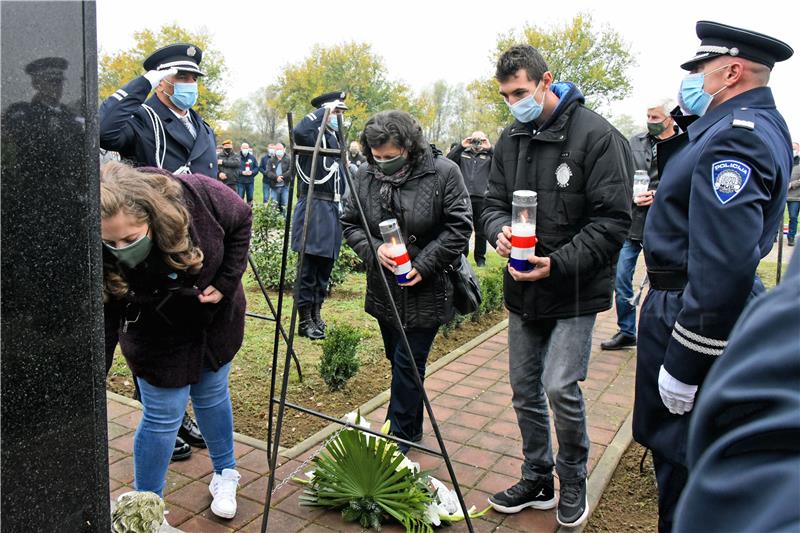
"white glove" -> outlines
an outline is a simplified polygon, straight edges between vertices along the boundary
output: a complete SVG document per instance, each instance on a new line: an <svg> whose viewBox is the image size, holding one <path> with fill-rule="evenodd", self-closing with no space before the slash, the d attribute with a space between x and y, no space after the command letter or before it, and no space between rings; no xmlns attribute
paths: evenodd
<svg viewBox="0 0 800 533"><path fill-rule="evenodd" d="M671 376L667 370L661 365L658 378L659 392L663 403L672 414L682 415L691 411L693 407L694 399L699 386L686 384Z"/></svg>
<svg viewBox="0 0 800 533"><path fill-rule="evenodd" d="M173 67L168 69L162 70L151 70L144 74L144 77L149 81L151 85L151 89L155 89L163 78L167 76L177 74L178 70Z"/></svg>
<svg viewBox="0 0 800 533"><path fill-rule="evenodd" d="M331 110L332 115L336 109L347 109L347 107L342 100L335 100L333 101L322 104L322 108L326 108Z"/></svg>

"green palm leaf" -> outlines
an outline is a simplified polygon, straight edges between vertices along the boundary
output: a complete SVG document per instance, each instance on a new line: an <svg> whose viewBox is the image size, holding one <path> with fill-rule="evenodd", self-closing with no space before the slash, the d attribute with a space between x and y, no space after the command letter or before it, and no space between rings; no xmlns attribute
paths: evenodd
<svg viewBox="0 0 800 533"><path fill-rule="evenodd" d="M397 453L397 444L354 430L345 430L327 444L326 449L314 459L315 468L313 477L300 499L301 504L342 509L343 518L377 530L386 517L392 517L402 524L408 531L426 533L434 531L424 520L426 506L432 502L432 494L421 488L420 475L404 467L398 469L403 459L402 454Z"/></svg>

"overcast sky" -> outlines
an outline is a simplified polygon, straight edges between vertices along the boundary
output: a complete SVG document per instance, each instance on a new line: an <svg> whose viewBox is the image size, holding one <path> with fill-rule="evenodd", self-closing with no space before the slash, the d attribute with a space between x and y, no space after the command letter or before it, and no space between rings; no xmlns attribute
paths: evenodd
<svg viewBox="0 0 800 533"><path fill-rule="evenodd" d="M193 31L204 27L212 34L214 46L222 52L228 69L225 85L229 101L250 95L255 89L274 82L283 65L304 59L315 43L330 45L347 41L368 42L384 60L390 77L404 81L418 92L441 78L451 84L464 83L494 74L489 57L499 34L527 23L543 26L562 24L579 12L590 12L597 23L614 28L628 41L639 65L631 70L632 96L611 106L612 114L628 113L643 124L646 106L662 97L675 97L684 72L678 65L693 56L699 41L694 33L696 20L713 20L762 32L787 42L799 52L789 60L776 65L770 82L778 108L786 119L794 139L800 139L800 106L796 100L800 85L800 47L796 13L789 8L790 3L770 0L709 2L679 0L664 2L623 2L576 0L568 2L498 2L465 0L460 2L405 0L390 2L330 1L308 0L299 2L176 0L137 0L134 10L120 0L97 0L99 48L106 53L126 49L133 44L132 32L147 28L156 30L164 24L175 23Z"/></svg>

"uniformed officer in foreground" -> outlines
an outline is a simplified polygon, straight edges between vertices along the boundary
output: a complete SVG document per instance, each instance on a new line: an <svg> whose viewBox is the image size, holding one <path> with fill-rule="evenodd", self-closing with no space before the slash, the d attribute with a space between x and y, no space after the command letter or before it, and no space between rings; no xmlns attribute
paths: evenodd
<svg viewBox="0 0 800 533"><path fill-rule="evenodd" d="M340 220L340 202L345 189L344 179L339 170L339 157L319 156L314 191L314 200L310 220L305 220L306 198L311 177L312 155L299 155L298 160L299 189L297 206L294 212L292 228L292 249L299 253L304 225L308 224L308 230L303 269L296 283L295 296L300 316L299 335L315 340L325 338L325 324L321 317L320 310L327 294L332 268L341 248L342 232ZM344 102L347 93L337 91L320 95L312 100L311 104L316 110L306 115L294 129L294 134L297 144L314 147L319 131L323 132L321 147L338 149L339 145L334 132L338 129L337 116L333 114L336 109L348 109ZM322 124L326 107L332 111L326 124Z"/></svg>
<svg viewBox="0 0 800 533"><path fill-rule="evenodd" d="M697 117L685 133L657 145L661 184L645 225L644 249L651 289L641 311L633 427L635 439L652 450L659 490L659 531L670 531L675 506L686 481L686 434L694 399L708 371L723 352L732 329L750 296L764 290L755 273L760 260L769 253L782 218L792 159L790 134L767 85L774 62L787 60L794 51L782 41L758 33L713 22L697 22L697 35L702 41L696 56L680 66L691 72L681 83L679 102L684 110Z"/></svg>
<svg viewBox="0 0 800 533"><path fill-rule="evenodd" d="M198 94L197 79L205 74L199 67L203 51L195 45L183 43L166 46L154 52L143 63L146 73L128 83L105 100L99 110L100 148L119 152L122 158L132 162L136 166L145 166L162 168L176 174L199 173L216 179L218 175L215 135L211 128L192 108L196 103ZM192 453L189 445L206 448L205 442L195 422L187 413L180 428L172 460L188 459ZM153 89L155 94L147 99Z"/></svg>
<svg viewBox="0 0 800 533"><path fill-rule="evenodd" d="M691 472L676 512L675 532L692 533L699 530L725 532L736 531L791 532L800 529L800 343L800 254L795 253L784 280L774 290L751 303L738 322L723 355L725 364L715 365L707 376L689 429L688 462Z"/></svg>
<svg viewBox="0 0 800 533"><path fill-rule="evenodd" d="M198 77L205 74L199 67L202 57L202 50L193 44L173 44L157 50L144 61L145 74L129 82L104 101L99 111L100 131L100 144L102 148L119 152L123 158L136 165L163 168L174 173L200 173L216 179L218 175L215 136L210 126L192 109L198 98ZM147 99L153 89L155 94Z"/></svg>

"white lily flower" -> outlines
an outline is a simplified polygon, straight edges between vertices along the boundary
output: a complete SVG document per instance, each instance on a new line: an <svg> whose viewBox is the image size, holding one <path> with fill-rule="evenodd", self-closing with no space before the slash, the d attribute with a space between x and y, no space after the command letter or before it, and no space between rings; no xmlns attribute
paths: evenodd
<svg viewBox="0 0 800 533"><path fill-rule="evenodd" d="M354 426L360 427L366 429L371 429L371 424L363 417L357 412L351 412L346 414L343 418L344 421Z"/></svg>
<svg viewBox="0 0 800 533"><path fill-rule="evenodd" d="M453 515L460 512L460 504L457 496L454 490L448 490L446 486L439 480L433 477L431 477L429 482L434 493L439 501L441 506L446 513L450 515Z"/></svg>
<svg viewBox="0 0 800 533"><path fill-rule="evenodd" d="M397 466L396 471L400 471L404 468L408 468L411 473L418 473L420 470L420 464L411 461L403 454L397 452L398 455L403 455L403 458L399 465Z"/></svg>
<svg viewBox="0 0 800 533"><path fill-rule="evenodd" d="M430 503L426 509L425 515L426 521L435 526L441 526L440 509L438 504L434 503Z"/></svg>

